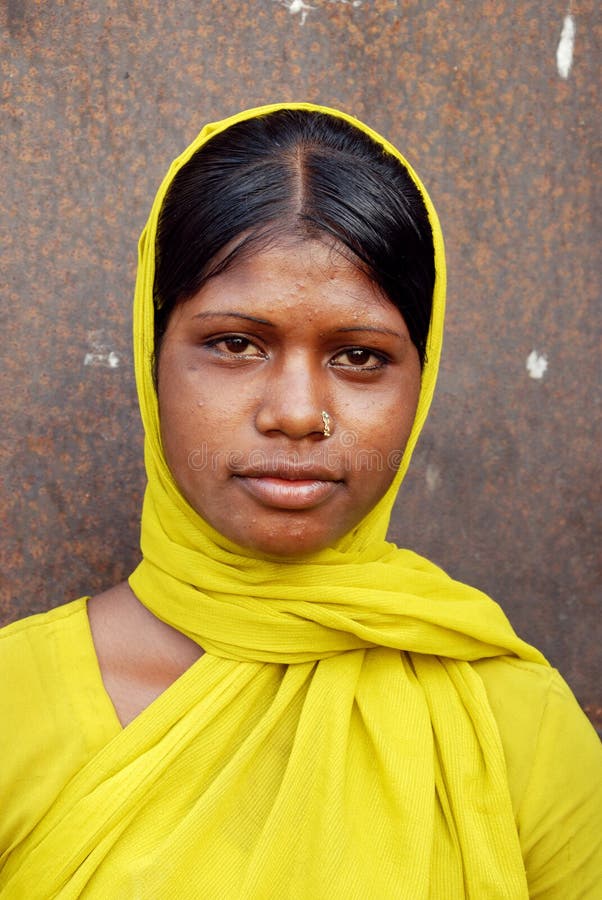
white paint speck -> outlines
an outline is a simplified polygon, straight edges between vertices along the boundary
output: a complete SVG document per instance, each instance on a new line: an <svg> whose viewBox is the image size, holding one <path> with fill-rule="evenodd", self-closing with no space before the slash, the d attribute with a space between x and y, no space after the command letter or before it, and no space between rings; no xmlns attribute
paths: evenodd
<svg viewBox="0 0 602 900"><path fill-rule="evenodd" d="M107 354L103 354L88 352L85 354L84 361L84 365L91 366L97 366L109 368L116 368L119 366L120 360L119 356L113 351L111 351Z"/></svg>
<svg viewBox="0 0 602 900"><path fill-rule="evenodd" d="M107 342L106 336L103 330L88 331L87 338L89 348L84 357L84 366L100 367L114 369L120 365L120 357L115 351L111 350Z"/></svg>
<svg viewBox="0 0 602 900"><path fill-rule="evenodd" d="M287 8L292 15L300 15L300 24L304 25L309 11L315 9L315 7L307 4L301 0L277 0L286 8Z"/></svg>
<svg viewBox="0 0 602 900"><path fill-rule="evenodd" d="M526 368L530 377L536 380L541 380L548 368L548 360L544 354L540 354L534 349L528 356L526 362Z"/></svg>
<svg viewBox="0 0 602 900"><path fill-rule="evenodd" d="M298 15L300 18L300 25L304 24L310 11L317 9L319 6L306 4L303 0L273 0L287 9L293 15ZM328 0L329 3L336 3L356 9L360 8L363 4L363 0Z"/></svg>
<svg viewBox="0 0 602 900"><path fill-rule="evenodd" d="M440 471L436 465L429 463L427 466L425 475L426 485L429 492L433 494L439 485L441 480Z"/></svg>
<svg viewBox="0 0 602 900"><path fill-rule="evenodd" d="M563 79L567 80L572 67L573 61L575 34L575 21L572 15L567 14L564 19L561 34L556 53L556 60L559 74Z"/></svg>

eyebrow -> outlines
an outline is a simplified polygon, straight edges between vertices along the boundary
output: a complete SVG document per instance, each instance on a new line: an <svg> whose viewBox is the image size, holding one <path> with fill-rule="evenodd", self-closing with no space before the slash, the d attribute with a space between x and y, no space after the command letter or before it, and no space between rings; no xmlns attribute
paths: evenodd
<svg viewBox="0 0 602 900"><path fill-rule="evenodd" d="M389 329L370 326L361 326L356 326L348 327L336 329L337 333L369 332L391 335L402 340L407 340L407 337L398 332Z"/></svg>
<svg viewBox="0 0 602 900"><path fill-rule="evenodd" d="M268 320L253 316L248 315L233 311L224 311L218 312L206 311L194 315L193 319L226 318L230 317L249 321L266 326L275 327L273 323Z"/></svg>
<svg viewBox="0 0 602 900"><path fill-rule="evenodd" d="M258 317L227 310L228 311L207 311L198 313L193 316L194 319L227 318L232 318L249 321L258 324L271 327L276 327L274 323ZM357 325L336 329L336 333L349 333L366 332L391 335L402 340L407 340L407 336L390 329L371 326L361 326Z"/></svg>

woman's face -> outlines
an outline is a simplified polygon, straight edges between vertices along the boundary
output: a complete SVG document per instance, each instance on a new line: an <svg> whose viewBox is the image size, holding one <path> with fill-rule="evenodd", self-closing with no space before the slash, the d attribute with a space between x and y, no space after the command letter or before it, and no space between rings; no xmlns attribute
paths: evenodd
<svg viewBox="0 0 602 900"><path fill-rule="evenodd" d="M413 423L420 389L420 362L401 314L358 269L336 250L319 241L289 239L233 263L225 272L209 280L193 298L174 309L160 349L158 391L162 439L167 462L178 486L190 505L214 528L238 545L270 555L296 557L327 548L355 527L384 494L393 479ZM331 436L325 437L322 411L328 412Z"/></svg>

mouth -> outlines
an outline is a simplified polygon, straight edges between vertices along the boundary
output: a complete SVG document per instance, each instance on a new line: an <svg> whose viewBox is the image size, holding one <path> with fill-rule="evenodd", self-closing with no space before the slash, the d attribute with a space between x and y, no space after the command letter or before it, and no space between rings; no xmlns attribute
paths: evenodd
<svg viewBox="0 0 602 900"><path fill-rule="evenodd" d="M303 510L319 506L331 497L340 489L342 482L323 470L305 470L301 467L291 468L286 467L273 470L242 472L233 476L245 491L265 506L285 510Z"/></svg>

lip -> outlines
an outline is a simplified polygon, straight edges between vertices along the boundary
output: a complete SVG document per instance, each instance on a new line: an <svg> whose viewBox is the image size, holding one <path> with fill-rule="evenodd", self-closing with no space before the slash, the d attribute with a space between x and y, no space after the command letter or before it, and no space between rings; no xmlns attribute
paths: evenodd
<svg viewBox="0 0 602 900"><path fill-rule="evenodd" d="M290 470L286 475L263 473L243 475L238 474L234 476L243 489L264 505L273 508L288 510L297 510L310 509L323 503L331 497L338 489L341 482L331 478L325 479L306 475L302 478L292 477Z"/></svg>
<svg viewBox="0 0 602 900"><path fill-rule="evenodd" d="M241 466L232 470L233 475L245 478L270 478L285 481L323 481L336 482L342 480L341 476L336 473L334 469L321 464L316 460L308 460L304 463L298 460L277 459L270 461L266 460L255 465Z"/></svg>

